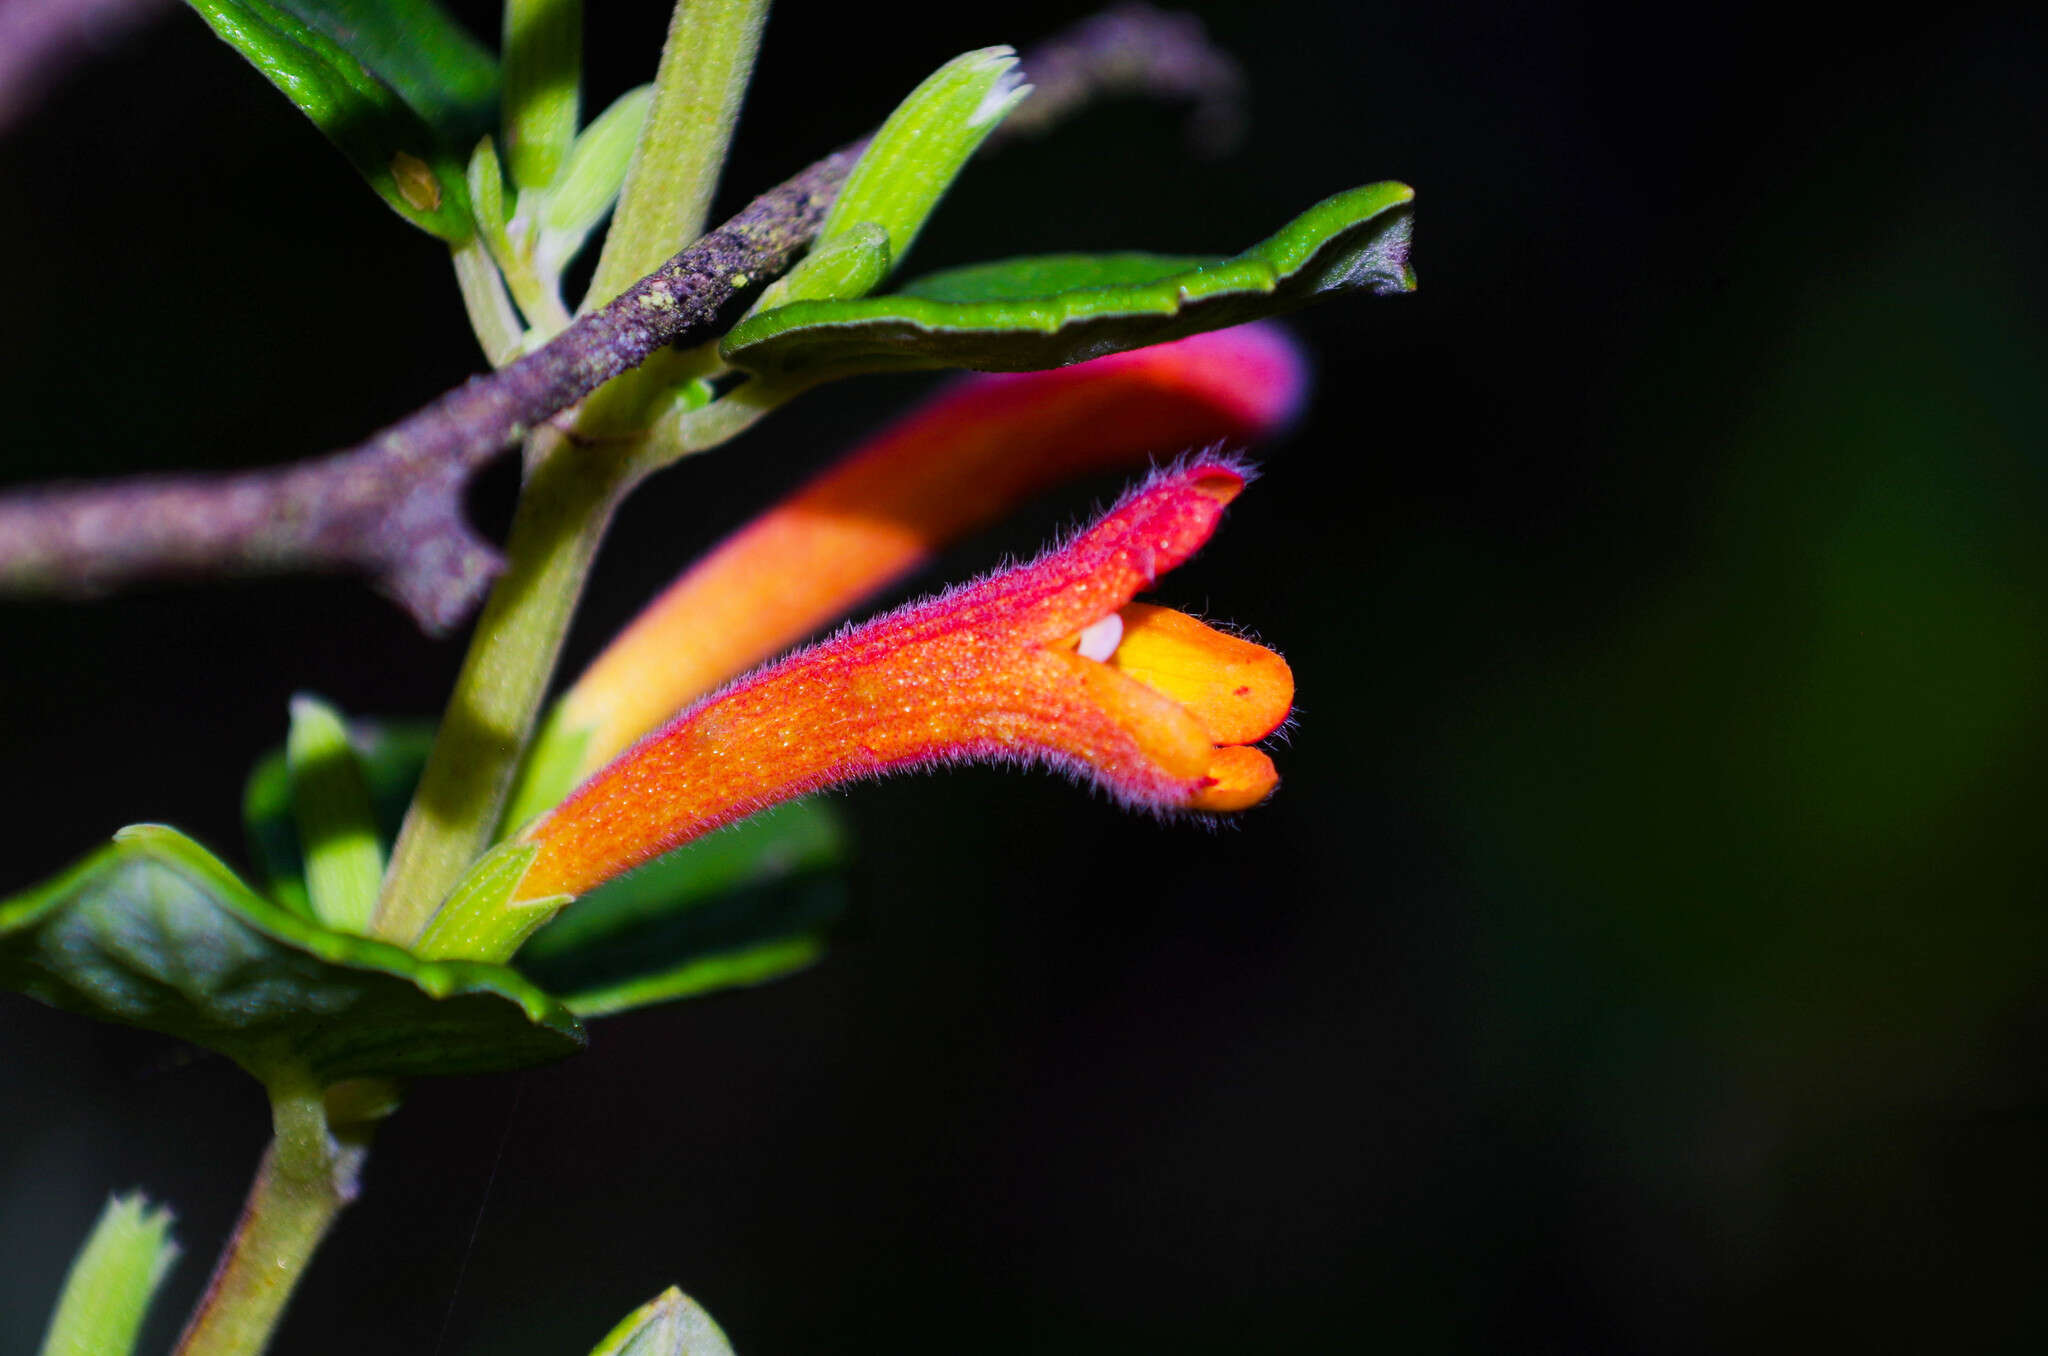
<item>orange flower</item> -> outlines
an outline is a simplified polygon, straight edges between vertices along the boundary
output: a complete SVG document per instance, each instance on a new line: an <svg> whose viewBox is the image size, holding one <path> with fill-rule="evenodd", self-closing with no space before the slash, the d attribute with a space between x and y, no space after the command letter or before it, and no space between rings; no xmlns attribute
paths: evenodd
<svg viewBox="0 0 2048 1356"><path fill-rule="evenodd" d="M1093 782L1126 804L1155 810L1231 811L1262 801L1278 781L1270 758L1250 745L1280 726L1292 705L1292 675L1279 655L1178 613L1130 603L1135 594L1200 549L1246 481L1240 467L1211 456L1156 475L1089 529L1035 560L873 620L756 673L685 713L599 772L522 836L541 850L518 892L521 899L578 893L698 836L788 798L861 776L965 760L1040 763Z"/></svg>
<svg viewBox="0 0 2048 1356"><path fill-rule="evenodd" d="M1268 437L1297 413L1306 387L1306 365L1295 343L1275 325L1255 324L1114 355L1049 372L966 377L890 426L691 566L615 639L563 698L559 718L570 729L588 731L580 771L586 774L690 702L851 611L861 600L911 572L947 543L997 518L1016 503L1057 483L1092 471L1138 464L1151 454Z"/></svg>

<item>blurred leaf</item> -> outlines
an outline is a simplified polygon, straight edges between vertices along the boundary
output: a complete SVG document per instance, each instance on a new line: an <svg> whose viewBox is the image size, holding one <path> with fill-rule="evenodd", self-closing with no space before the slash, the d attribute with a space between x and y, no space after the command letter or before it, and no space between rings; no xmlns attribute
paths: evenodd
<svg viewBox="0 0 2048 1356"><path fill-rule="evenodd" d="M552 183L576 136L580 120L582 64L582 8L580 0L507 0L503 18L504 127L506 156L515 184L522 189L544 188Z"/></svg>
<svg viewBox="0 0 2048 1356"><path fill-rule="evenodd" d="M220 37L240 52L317 125L395 211L425 231L454 243L471 235L462 154L489 129L495 113L498 76L493 58L431 0L188 0Z"/></svg>
<svg viewBox="0 0 2048 1356"><path fill-rule="evenodd" d="M591 1351L591 1356L733 1356L733 1349L720 1328L701 1306L677 1289L673 1286L626 1318Z"/></svg>
<svg viewBox="0 0 2048 1356"><path fill-rule="evenodd" d="M367 932L384 868L385 855L377 837L366 779L338 711L314 697L293 697L286 754L301 852L306 860L306 889L316 918L329 927L360 935Z"/></svg>
<svg viewBox="0 0 2048 1356"><path fill-rule="evenodd" d="M287 756L281 749L264 756L253 769L244 793L243 817L251 854L273 897L309 920L315 919L305 884L305 864L297 828ZM366 784L379 845L387 855L397 837L432 744L434 726L426 722L356 720L348 723L348 737Z"/></svg>
<svg viewBox="0 0 2048 1356"><path fill-rule="evenodd" d="M640 86L621 95L574 140L556 185L548 194L541 216L539 258L543 270L553 275L581 248L590 231L613 209L653 99L653 86Z"/></svg>
<svg viewBox="0 0 2048 1356"><path fill-rule="evenodd" d="M130 1356L155 1292L181 1252L170 1233L171 1215L165 1207L152 1208L140 1193L111 1198L70 1267L43 1344L41 1356Z"/></svg>
<svg viewBox="0 0 2048 1356"><path fill-rule="evenodd" d="M968 52L944 64L908 95L872 137L821 226L817 238L823 243L864 222L878 225L887 233L887 260L899 263L907 254L925 222L975 150L1029 91L1014 72L1018 60L1012 48L999 46Z"/></svg>
<svg viewBox="0 0 2048 1356"><path fill-rule="evenodd" d="M778 977L812 962L823 950L823 931L845 911L844 883L832 871L847 856L846 834L826 804L800 800L677 850L580 898L518 953L518 968L555 992L580 1016L598 1016Z"/></svg>
<svg viewBox="0 0 2048 1356"><path fill-rule="evenodd" d="M59 1008L164 1033L221 1052L263 1080L300 1070L325 1084L356 1077L412 1077L525 1067L574 1054L586 1043L580 1023L563 1006L503 966L423 962L390 945L323 929L256 895L201 846L166 826L137 825L63 875L0 905L0 984Z"/></svg>
<svg viewBox="0 0 2048 1356"><path fill-rule="evenodd" d="M512 252L506 233L509 211L505 193L504 171L493 140L487 135L474 148L466 171L465 180L476 222L491 255L502 268L510 263Z"/></svg>
<svg viewBox="0 0 2048 1356"><path fill-rule="evenodd" d="M736 365L765 375L840 376L863 371L950 367L1016 372L1054 367L1294 310L1325 294L1362 290L1382 295L1414 290L1408 258L1413 190L1392 181L1337 194L1307 211L1274 235L1238 255L1214 260L1128 253L1024 258L974 266L925 277L894 295L861 299L799 301L746 319L726 336L721 351Z"/></svg>

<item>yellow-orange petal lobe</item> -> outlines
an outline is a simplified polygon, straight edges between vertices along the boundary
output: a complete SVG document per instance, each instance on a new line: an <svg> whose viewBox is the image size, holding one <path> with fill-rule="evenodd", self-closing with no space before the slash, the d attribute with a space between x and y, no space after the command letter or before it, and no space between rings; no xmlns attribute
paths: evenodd
<svg viewBox="0 0 2048 1356"><path fill-rule="evenodd" d="M1264 321L1037 373L976 375L958 380L859 446L798 491L729 537L675 580L613 641L564 697L564 713L588 735L585 767L599 765L690 702L844 615L862 600L906 575L947 543L994 520L1026 498L1076 476L1142 463L1150 455L1268 437L1294 418L1306 396L1307 363L1287 332Z"/></svg>
<svg viewBox="0 0 2048 1356"><path fill-rule="evenodd" d="M1268 798L1277 786L1279 777L1270 757L1259 749L1243 746L1229 746L1216 749L1201 786L1191 796L1189 809L1218 813L1238 812L1253 807Z"/></svg>
<svg viewBox="0 0 2048 1356"><path fill-rule="evenodd" d="M1219 630L1185 614L1159 606L1134 603L1121 608L1122 637L1108 664L1139 682L1171 697L1205 726L1211 742L1220 745L1249 745L1271 734L1285 722L1292 708L1294 687L1291 671L1284 658L1263 646Z"/></svg>
<svg viewBox="0 0 2048 1356"><path fill-rule="evenodd" d="M519 890L522 898L578 893L696 837L785 799L861 776L964 760L1040 763L1073 772L1129 804L1156 809L1220 809L1257 800L1243 756L1217 747L1203 719L1165 690L1075 652L1072 638L1200 549L1245 479L1228 461L1204 459L1157 474L1097 523L1038 559L869 622L768 667L695 706L597 773L523 835L541 849Z"/></svg>

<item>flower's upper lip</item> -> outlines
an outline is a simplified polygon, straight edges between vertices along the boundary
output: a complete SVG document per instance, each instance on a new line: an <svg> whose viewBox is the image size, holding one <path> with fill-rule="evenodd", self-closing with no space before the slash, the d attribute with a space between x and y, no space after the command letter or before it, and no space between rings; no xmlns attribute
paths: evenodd
<svg viewBox="0 0 2048 1356"><path fill-rule="evenodd" d="M557 711L568 727L584 733L582 771L588 773L691 702L845 613L857 600L915 567L940 546L1042 489L1075 476L1137 463L1158 449L1256 441L1292 420L1304 398L1308 364L1284 329L1262 322L1126 352L1052 371L965 377L712 550L639 616L569 690Z"/></svg>

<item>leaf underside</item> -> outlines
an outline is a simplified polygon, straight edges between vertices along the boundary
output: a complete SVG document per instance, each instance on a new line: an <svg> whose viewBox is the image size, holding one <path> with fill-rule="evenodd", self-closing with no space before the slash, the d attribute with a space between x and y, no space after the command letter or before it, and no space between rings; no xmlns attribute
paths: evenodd
<svg viewBox="0 0 2048 1356"><path fill-rule="evenodd" d="M927 276L891 296L799 301L749 317L727 335L721 350L732 364L761 375L816 380L873 371L952 367L1011 372L1052 368L1295 309L1325 294L1357 290L1383 295L1413 290L1416 281L1408 265L1413 191L1391 182L1357 188L1326 199L1265 240L1237 255L1222 258L1131 253L1053 255L1000 261Z"/></svg>
<svg viewBox="0 0 2048 1356"><path fill-rule="evenodd" d="M0 984L62 1009L158 1031L225 1054L263 1080L306 1074L326 1084L357 1077L409 1077L481 1072L537 1065L577 1053L587 1041L580 1023L565 1007L505 966L420 961L398 947L322 928L257 895L201 846L171 829L147 824L124 830L115 841L51 882L0 904Z"/></svg>

